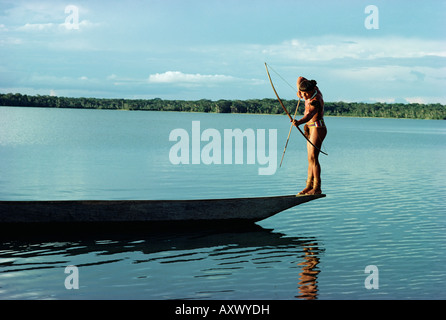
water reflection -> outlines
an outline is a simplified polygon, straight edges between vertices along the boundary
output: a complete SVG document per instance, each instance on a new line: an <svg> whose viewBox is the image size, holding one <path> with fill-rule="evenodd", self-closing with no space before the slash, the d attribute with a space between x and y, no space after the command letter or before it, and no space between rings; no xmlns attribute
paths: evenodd
<svg viewBox="0 0 446 320"><path fill-rule="evenodd" d="M318 287L317 286L317 277L320 271L317 267L320 260L319 256L320 250L316 242L311 242L306 244L303 248L304 254L303 258L305 258L303 262L298 263L299 266L302 266L302 272L298 275L300 275L299 282L299 295L295 297L303 299L312 300L317 298Z"/></svg>
<svg viewBox="0 0 446 320"><path fill-rule="evenodd" d="M0 237L0 278L8 279L7 275L18 275L37 270L41 272L46 269L63 268L74 263L86 279L85 274L107 266L118 273L123 282L120 286L128 286L126 297L132 286L139 287L144 280L161 277L152 270L160 268L155 265L163 265L164 277L169 278L188 272L181 280L183 285L191 288L189 292L176 292L176 286L174 282L168 284L158 279L164 291L172 290L166 294L167 298L194 299L219 299L228 295L239 297L238 290L245 291L254 288L262 288L275 287L279 291L291 284L298 284L297 291L285 298L317 299L317 279L319 272L318 265L322 251L316 239L311 237L303 238L287 237L283 234L255 225L229 229L215 228L204 228L181 230L149 230L142 225L127 225L117 230L99 227L94 230L78 229L64 230L63 235L59 232L22 233ZM152 291L145 299L158 299L157 291ZM274 297L274 292L265 291L264 299ZM52 293L55 297L63 298L66 292ZM23 291L28 290L26 282L22 280ZM141 273L136 278L131 268ZM126 263L126 268L119 268L122 263ZM279 279L281 283L271 283ZM45 281L43 275L40 280Z"/></svg>

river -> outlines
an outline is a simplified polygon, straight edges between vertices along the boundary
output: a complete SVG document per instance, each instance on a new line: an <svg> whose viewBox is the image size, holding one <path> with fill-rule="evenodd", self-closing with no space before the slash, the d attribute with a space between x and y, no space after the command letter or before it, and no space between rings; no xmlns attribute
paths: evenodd
<svg viewBox="0 0 446 320"><path fill-rule="evenodd" d="M328 135L322 148L329 156L321 155L322 188L327 197L292 208L260 222L247 229L158 231L140 229L109 232L97 230L84 235L72 230L63 236L45 235L30 237L20 233L2 238L0 249L0 299L147 299L151 300L184 299L230 300L249 299L289 300L302 299L446 299L446 165L446 121L327 117ZM282 165L279 165L289 128L287 116L275 115L222 114L0 107L0 200L139 199L188 199L269 196L298 193L305 185L307 164L306 143L297 130L293 130ZM238 128L253 139L240 148L233 144L232 154L225 159L225 132L235 133ZM76 267L78 289L67 288L66 281L70 274L69 266Z"/></svg>

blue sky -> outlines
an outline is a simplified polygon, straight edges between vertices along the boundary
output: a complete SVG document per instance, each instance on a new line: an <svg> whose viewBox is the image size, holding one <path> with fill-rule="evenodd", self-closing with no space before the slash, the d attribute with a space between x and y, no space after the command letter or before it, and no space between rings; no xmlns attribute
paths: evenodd
<svg viewBox="0 0 446 320"><path fill-rule="evenodd" d="M326 101L446 103L446 1L442 0L339 0L306 1L300 0L174 0L84 1L46 0L40 1L0 0L0 92L78 97L119 98L208 99L231 99L274 98L264 67L264 62L268 63L293 87L298 75L317 80ZM295 99L295 91L272 71L273 80L280 96L285 99ZM364 12L367 5L374 5L378 10L373 21L378 29L366 29L365 22L372 12ZM71 18L74 11L65 11L68 5L74 6L78 13L78 24Z"/></svg>

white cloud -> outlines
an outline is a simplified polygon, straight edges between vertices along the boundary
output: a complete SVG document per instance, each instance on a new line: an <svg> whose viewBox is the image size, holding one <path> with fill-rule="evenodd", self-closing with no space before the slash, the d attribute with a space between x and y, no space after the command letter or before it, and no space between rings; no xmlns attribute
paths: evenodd
<svg viewBox="0 0 446 320"><path fill-rule="evenodd" d="M392 97L393 98L386 97L388 98L370 98L371 101L374 101L382 103L393 103L397 100L396 99Z"/></svg>
<svg viewBox="0 0 446 320"><path fill-rule="evenodd" d="M410 103L426 104L433 103L437 103L446 104L446 97L431 97L433 96L427 97L423 97L420 96L416 97L410 97L403 99Z"/></svg>
<svg viewBox="0 0 446 320"><path fill-rule="evenodd" d="M0 39L0 46L18 45L22 44L23 42L23 40L19 38L13 37L8 37L4 39Z"/></svg>
<svg viewBox="0 0 446 320"><path fill-rule="evenodd" d="M394 66L373 66L371 67L362 67L336 70L337 77L352 80L358 81L379 82L387 82L391 81L400 80L415 79L415 76L410 74L410 67Z"/></svg>
<svg viewBox="0 0 446 320"><path fill-rule="evenodd" d="M17 28L18 31L40 31L54 29L52 28L56 27L56 24L52 23L37 23L33 24L29 23L26 23L26 24L22 26Z"/></svg>
<svg viewBox="0 0 446 320"><path fill-rule="evenodd" d="M64 22L65 23L27 23L24 25L16 28L17 31L30 32L54 31L72 30L69 23L68 24ZM75 30L81 30L85 28L95 27L100 25L100 23L94 23L87 20L81 20Z"/></svg>
<svg viewBox="0 0 446 320"><path fill-rule="evenodd" d="M410 98L406 98L405 100L410 103L418 103L422 104L425 103L426 99L422 97L408 97Z"/></svg>
<svg viewBox="0 0 446 320"><path fill-rule="evenodd" d="M277 56L300 61L328 61L336 59L352 59L371 60L383 58L419 58L429 56L446 57L446 42L424 39L386 36L373 38L365 37L324 36L310 39L292 39L279 44L265 46L262 53L273 56Z"/></svg>
<svg viewBox="0 0 446 320"><path fill-rule="evenodd" d="M394 65L385 65L381 66L370 66L335 69L326 72L334 77L356 81L365 81L369 83L382 83L384 84L397 81L401 83L416 83L429 85L433 87L436 87L445 82L446 68L423 67Z"/></svg>
<svg viewBox="0 0 446 320"><path fill-rule="evenodd" d="M102 24L89 21L90 20L83 20L79 22L77 26L74 30L81 30L85 28L89 28L101 26ZM68 30L72 30L73 28L70 22L65 22L61 24L58 26L63 27Z"/></svg>
<svg viewBox="0 0 446 320"><path fill-rule="evenodd" d="M382 103L388 103L388 104L400 102L408 103L427 104L434 104L438 103L445 104L446 102L446 97L424 96L417 96L413 97L409 97L398 99L398 100L392 97L390 97L384 98L386 97L378 98L370 98L370 101L374 101Z"/></svg>
<svg viewBox="0 0 446 320"><path fill-rule="evenodd" d="M206 84L222 82L229 81L233 81L235 77L229 76L216 74L216 75L189 74L184 73L177 71L166 71L168 72L161 73L151 74L148 79L148 83L162 83L185 84Z"/></svg>

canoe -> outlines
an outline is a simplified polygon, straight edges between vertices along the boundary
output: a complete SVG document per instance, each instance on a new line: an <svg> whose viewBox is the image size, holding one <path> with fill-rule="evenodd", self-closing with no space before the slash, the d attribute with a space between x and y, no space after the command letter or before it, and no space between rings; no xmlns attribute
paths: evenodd
<svg viewBox="0 0 446 320"><path fill-rule="evenodd" d="M292 195L264 197L193 200L74 200L52 201L0 201L0 223L58 223L99 222L103 223L112 222L171 222L236 221L255 222L265 219L290 208L325 196L323 193L319 195Z"/></svg>

